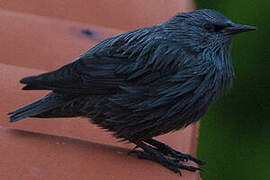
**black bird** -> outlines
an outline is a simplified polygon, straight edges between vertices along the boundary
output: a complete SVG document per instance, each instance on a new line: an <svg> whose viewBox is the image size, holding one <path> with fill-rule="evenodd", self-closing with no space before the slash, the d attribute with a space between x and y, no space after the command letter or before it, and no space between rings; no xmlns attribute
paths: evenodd
<svg viewBox="0 0 270 180"><path fill-rule="evenodd" d="M52 90L49 94L33 103L20 108L9 113L11 122L15 122L28 117L50 118L61 117L73 117L80 116L90 118L91 122L114 133L115 137L135 144L136 146L131 152L136 153L139 158L155 161L175 172L181 174L180 169L195 171L201 168L185 165L181 162L191 160L200 165L206 164L188 154L182 153L171 148L165 144L153 139L153 137L183 128L199 120L222 93L231 88L234 72L230 57L232 37L236 34L257 29L253 27L234 23L223 15L214 10L204 9L186 13L179 13L165 23L121 34L103 41L89 50L71 63L64 66L57 70L39 75L23 78L20 82L27 85L22 90ZM141 151L134 149L140 147Z"/></svg>

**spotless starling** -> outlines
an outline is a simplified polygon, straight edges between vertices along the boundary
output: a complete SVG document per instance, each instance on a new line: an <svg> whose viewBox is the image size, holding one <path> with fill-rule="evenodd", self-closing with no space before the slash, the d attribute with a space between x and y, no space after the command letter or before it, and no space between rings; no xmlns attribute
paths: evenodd
<svg viewBox="0 0 270 180"><path fill-rule="evenodd" d="M207 111L210 105L214 103L220 95L231 88L234 72L230 55L233 36L239 33L257 29L252 26L237 24L232 21L217 11L206 9L191 12L178 14L162 24L144 28L121 34L103 41L87 51L74 61L54 71L34 76L23 78L20 82L25 85L22 90L50 90L51 92L39 100L9 113L11 122L15 122L28 117L51 118L85 117L98 126L112 132L115 137L135 144L137 146L130 152L135 154L140 158L154 161L179 174L181 169L192 171L200 170L199 167L185 165L184 161L192 161L201 166L206 163L188 154L184 154L152 138L166 133L184 128L200 119Z"/></svg>

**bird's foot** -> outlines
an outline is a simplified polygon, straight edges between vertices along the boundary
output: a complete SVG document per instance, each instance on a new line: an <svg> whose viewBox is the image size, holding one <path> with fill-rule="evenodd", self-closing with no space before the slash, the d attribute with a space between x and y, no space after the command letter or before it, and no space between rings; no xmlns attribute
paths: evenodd
<svg viewBox="0 0 270 180"><path fill-rule="evenodd" d="M136 154L138 158L143 159L150 160L158 163L170 170L181 175L180 169L182 169L194 172L198 170L200 170L200 168L191 166L188 166L181 163L179 159L172 156L170 157L165 155L161 152L154 148L145 144L141 142L137 144L138 146L139 147L143 149L143 151L137 150L135 149L136 147L131 151L130 150L129 154Z"/></svg>
<svg viewBox="0 0 270 180"><path fill-rule="evenodd" d="M149 140L144 141L151 145L155 147L156 149L157 150L167 156L169 156L185 162L189 161L189 160L194 162L198 164L199 165L204 165L208 163L203 161L202 161L196 158L189 154L185 154L175 150L169 146L163 143L153 139L149 139Z"/></svg>

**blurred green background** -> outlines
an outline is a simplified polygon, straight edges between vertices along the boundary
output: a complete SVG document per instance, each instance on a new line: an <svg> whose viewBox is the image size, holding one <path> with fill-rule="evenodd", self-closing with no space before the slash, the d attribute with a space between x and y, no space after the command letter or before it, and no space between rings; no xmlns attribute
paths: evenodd
<svg viewBox="0 0 270 180"><path fill-rule="evenodd" d="M270 108L270 74L269 76L270 66L270 1L262 0L257 1L235 0L196 0L196 5L198 9L207 8L218 10L224 14L235 22L243 24L254 25L258 27L258 31L244 33L235 37L233 42L232 59L236 74L232 91L227 95L223 97L214 105L210 109L206 116L202 118L199 138L198 155L199 158L208 162L204 172L200 172L203 180L232 180L236 179L251 180L270 180L270 122L269 118Z"/></svg>

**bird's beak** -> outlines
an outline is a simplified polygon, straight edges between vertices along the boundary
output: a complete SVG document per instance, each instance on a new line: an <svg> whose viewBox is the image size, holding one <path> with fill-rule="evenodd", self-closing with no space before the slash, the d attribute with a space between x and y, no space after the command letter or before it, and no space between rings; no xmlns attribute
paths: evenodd
<svg viewBox="0 0 270 180"><path fill-rule="evenodd" d="M227 26L227 30L230 34L234 35L242 32L253 31L257 29L256 27L247 25L237 24L233 23L232 26L228 27Z"/></svg>

